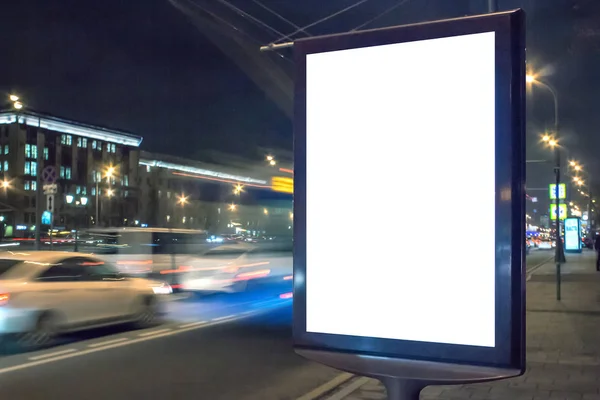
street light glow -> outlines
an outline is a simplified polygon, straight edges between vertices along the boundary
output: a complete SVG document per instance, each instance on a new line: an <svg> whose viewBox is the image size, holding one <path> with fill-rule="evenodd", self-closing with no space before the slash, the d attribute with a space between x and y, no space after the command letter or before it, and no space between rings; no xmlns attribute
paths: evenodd
<svg viewBox="0 0 600 400"><path fill-rule="evenodd" d="M234 188L234 194L241 194L243 192L244 186L240 184L237 184Z"/></svg>
<svg viewBox="0 0 600 400"><path fill-rule="evenodd" d="M186 197L183 193L182 195L178 197L178 203L182 205L182 206L186 204L187 204L188 200L187 195Z"/></svg>
<svg viewBox="0 0 600 400"><path fill-rule="evenodd" d="M112 197L114 194L114 190L112 189L108 189L107 191L107 195L108 197Z"/></svg>
<svg viewBox="0 0 600 400"><path fill-rule="evenodd" d="M535 77L533 75L529 74L527 75L526 76L526 82L529 83L534 83L535 81Z"/></svg>
<svg viewBox="0 0 600 400"><path fill-rule="evenodd" d="M106 173L106 177L112 177L115 171L115 169L113 166L109 166Z"/></svg>
<svg viewBox="0 0 600 400"><path fill-rule="evenodd" d="M267 161L273 161L274 159L275 158L271 155L267 155L266 158Z"/></svg>
<svg viewBox="0 0 600 400"><path fill-rule="evenodd" d="M550 137L550 136L546 134L542 136L542 141L547 142L549 142L551 138Z"/></svg>
<svg viewBox="0 0 600 400"><path fill-rule="evenodd" d="M17 102L19 100L19 96L12 94L10 95L9 96L10 101L15 102Z"/></svg>
<svg viewBox="0 0 600 400"><path fill-rule="evenodd" d="M21 102L17 101L16 102L15 101L13 105L14 107L14 108L18 110L23 108L23 104Z"/></svg>
<svg viewBox="0 0 600 400"><path fill-rule="evenodd" d="M235 211L237 207L236 204L232 204L234 203L230 204L228 208L229 208L230 211Z"/></svg>
<svg viewBox="0 0 600 400"><path fill-rule="evenodd" d="M270 160L269 163L271 166L275 166L276 165L276 161L274 160Z"/></svg>
<svg viewBox="0 0 600 400"><path fill-rule="evenodd" d="M6 189L10 187L10 182L6 180L2 181L2 186L5 190Z"/></svg>
<svg viewBox="0 0 600 400"><path fill-rule="evenodd" d="M554 147L558 145L558 144L557 140L553 139L551 139L548 141L548 145L552 147Z"/></svg>

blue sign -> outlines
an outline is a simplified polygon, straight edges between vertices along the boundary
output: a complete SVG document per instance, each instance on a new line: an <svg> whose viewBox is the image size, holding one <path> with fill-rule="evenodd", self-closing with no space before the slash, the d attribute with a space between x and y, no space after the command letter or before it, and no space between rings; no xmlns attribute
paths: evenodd
<svg viewBox="0 0 600 400"><path fill-rule="evenodd" d="M566 218L564 224L564 235L565 251L572 252L582 252L581 229L581 223L580 218Z"/></svg>
<svg viewBox="0 0 600 400"><path fill-rule="evenodd" d="M47 211L45 211L42 213L42 217L41 221L42 225L51 225L51 213Z"/></svg>

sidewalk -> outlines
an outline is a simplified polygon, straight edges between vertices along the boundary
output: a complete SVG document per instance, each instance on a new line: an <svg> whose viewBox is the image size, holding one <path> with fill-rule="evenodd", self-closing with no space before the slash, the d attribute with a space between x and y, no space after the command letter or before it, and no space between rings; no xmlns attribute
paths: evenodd
<svg viewBox="0 0 600 400"><path fill-rule="evenodd" d="M583 254L567 254L567 264L563 264L562 301L556 301L555 266L552 261L535 270L527 284L527 371L522 377L483 384L427 387L421 394L421 399L452 400L466 399L473 400L493 399L524 400L548 399L553 400L570 399L579 400L600 400L600 273L595 271L595 251L584 250ZM385 390L379 381L356 377L338 388L336 392L323 397L323 399L369 400L386 399ZM347 395L342 395L341 391L349 392L352 386L358 388Z"/></svg>

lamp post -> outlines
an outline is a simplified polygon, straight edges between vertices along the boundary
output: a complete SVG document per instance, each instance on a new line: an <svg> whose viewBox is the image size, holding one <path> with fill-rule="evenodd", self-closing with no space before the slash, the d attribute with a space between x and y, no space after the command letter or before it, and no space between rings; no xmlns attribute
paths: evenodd
<svg viewBox="0 0 600 400"><path fill-rule="evenodd" d="M87 209L88 199L85 195L77 199L72 195L66 195L65 197L67 204L71 205L73 203L76 209L82 207ZM77 252L78 250L78 236L77 215L77 211L74 218L75 238L75 242L74 251Z"/></svg>
<svg viewBox="0 0 600 400"><path fill-rule="evenodd" d="M95 198L96 196L95 207L95 223L97 228L99 221L99 197L100 199L99 190L99 184L102 179L102 172L99 179L95 176L96 185ZM105 176L106 176L107 182L110 186L110 179L114 175L115 171L115 167L111 166L107 168ZM110 197L113 193L112 189L108 189L107 195Z"/></svg>
<svg viewBox="0 0 600 400"><path fill-rule="evenodd" d="M557 300L561 300L561 263L566 262L561 238L560 217L560 202L559 189L561 181L560 171L561 167L560 151L558 143L559 135L558 108L558 98L556 90L546 83L539 80L532 74L528 74L525 81L529 84L535 84L544 87L552 94L554 102L554 137L544 136L544 140L555 152L555 170L556 197L555 201L556 207L556 250L555 254L557 290L556 295Z"/></svg>

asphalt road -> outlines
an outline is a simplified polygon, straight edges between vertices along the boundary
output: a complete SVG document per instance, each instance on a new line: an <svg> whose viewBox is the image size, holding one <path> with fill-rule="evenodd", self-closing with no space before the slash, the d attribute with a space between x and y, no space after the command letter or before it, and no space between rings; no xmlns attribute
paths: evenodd
<svg viewBox="0 0 600 400"><path fill-rule="evenodd" d="M0 397L14 400L57 399L167 399L256 400L293 400L337 376L339 372L305 360L293 354L291 338L291 300L285 295L291 288L283 284L278 286L260 287L241 295L194 297L170 303L164 324L149 329L133 331L122 327L99 330L65 337L53 347L30 353L11 354L0 357ZM534 250L527 258L527 270L552 257L552 252Z"/></svg>

